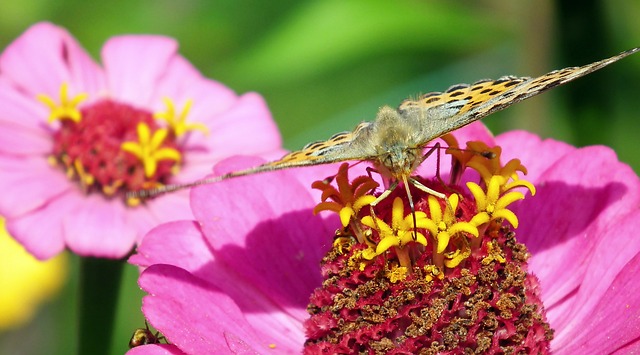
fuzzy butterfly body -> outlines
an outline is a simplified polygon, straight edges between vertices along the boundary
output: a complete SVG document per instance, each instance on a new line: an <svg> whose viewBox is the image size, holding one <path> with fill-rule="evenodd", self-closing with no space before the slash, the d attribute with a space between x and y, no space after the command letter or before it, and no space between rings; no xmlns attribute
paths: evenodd
<svg viewBox="0 0 640 355"><path fill-rule="evenodd" d="M410 99L404 100L396 110L386 105L380 109L374 121L361 123L353 131L338 133L327 140L310 143L301 149L288 154L279 160L248 169L234 172L213 178L208 178L184 185L169 185L154 191L141 192L140 196L151 195L187 187L219 181L234 177L288 168L333 163L352 160L369 161L385 176L394 180L407 180L424 158L422 151L428 143L439 137L521 101L600 69L640 50L635 48L609 58L579 67L571 67L554 71L535 78L525 77L504 76L496 80L481 80L470 85L460 84L452 86L444 92L434 92L423 95L416 100Z"/></svg>

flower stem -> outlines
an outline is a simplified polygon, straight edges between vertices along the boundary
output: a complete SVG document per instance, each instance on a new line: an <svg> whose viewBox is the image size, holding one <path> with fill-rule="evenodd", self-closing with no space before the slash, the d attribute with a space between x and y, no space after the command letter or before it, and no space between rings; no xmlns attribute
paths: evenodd
<svg viewBox="0 0 640 355"><path fill-rule="evenodd" d="M121 260L113 260L90 258L82 258L80 265L80 275L79 328L79 354L91 354L95 355L110 354L110 348L114 327L114 323L123 267L125 263Z"/></svg>

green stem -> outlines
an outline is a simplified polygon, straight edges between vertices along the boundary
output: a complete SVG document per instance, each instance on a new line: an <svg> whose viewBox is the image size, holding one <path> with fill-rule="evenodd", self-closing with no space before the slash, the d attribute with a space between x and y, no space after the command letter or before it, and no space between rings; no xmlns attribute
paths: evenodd
<svg viewBox="0 0 640 355"><path fill-rule="evenodd" d="M82 258L80 265L80 280L79 285L80 289L79 310L79 354L91 354L95 355L110 354L110 348L114 327L116 311L124 261L92 258Z"/></svg>

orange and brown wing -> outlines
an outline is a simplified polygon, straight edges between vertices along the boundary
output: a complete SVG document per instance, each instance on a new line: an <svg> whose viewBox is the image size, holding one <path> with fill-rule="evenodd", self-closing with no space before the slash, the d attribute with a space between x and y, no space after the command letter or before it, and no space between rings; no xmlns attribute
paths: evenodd
<svg viewBox="0 0 640 355"><path fill-rule="evenodd" d="M470 85L466 84L454 85L444 92L429 93L422 96L417 100L406 100L399 106L398 111L408 119L419 121L415 124L420 127L420 139L423 144L431 140L482 118L492 113L506 108L516 103L583 76L600 69L640 50L640 48L634 48L607 59L579 67L572 67L554 71L535 78L523 77L505 76L495 80L482 80Z"/></svg>
<svg viewBox="0 0 640 355"><path fill-rule="evenodd" d="M356 150L352 144L353 140L363 131L369 129L371 122L363 122L352 131L337 133L327 140L314 142L308 144L298 151L294 151L275 161L266 163L257 167L230 173L220 177L221 179L289 168L333 163L350 160L365 160L371 157L364 156L360 150Z"/></svg>

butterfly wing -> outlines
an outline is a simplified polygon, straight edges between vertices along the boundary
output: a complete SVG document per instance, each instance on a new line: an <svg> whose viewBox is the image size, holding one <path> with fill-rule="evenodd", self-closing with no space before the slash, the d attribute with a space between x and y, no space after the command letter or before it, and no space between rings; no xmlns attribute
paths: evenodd
<svg viewBox="0 0 640 355"><path fill-rule="evenodd" d="M356 141L360 141L356 138L365 134L371 129L372 122L363 122L352 131L337 133L327 140L314 142L308 144L298 151L294 151L275 161L266 163L256 167L227 174L220 177L222 179L239 176L294 167L299 167L332 163L350 160L364 160L369 158L370 153L363 151L361 144L352 144Z"/></svg>
<svg viewBox="0 0 640 355"><path fill-rule="evenodd" d="M417 144L424 144L440 136L478 120L492 113L506 108L516 103L583 76L602 68L640 50L640 48L634 48L607 59L579 67L572 67L554 71L536 78L524 77L505 76L495 80L482 80L470 85L466 84L455 85L442 93L438 92L426 94L416 100L405 100L397 109L406 119L416 121L415 125L421 128Z"/></svg>

